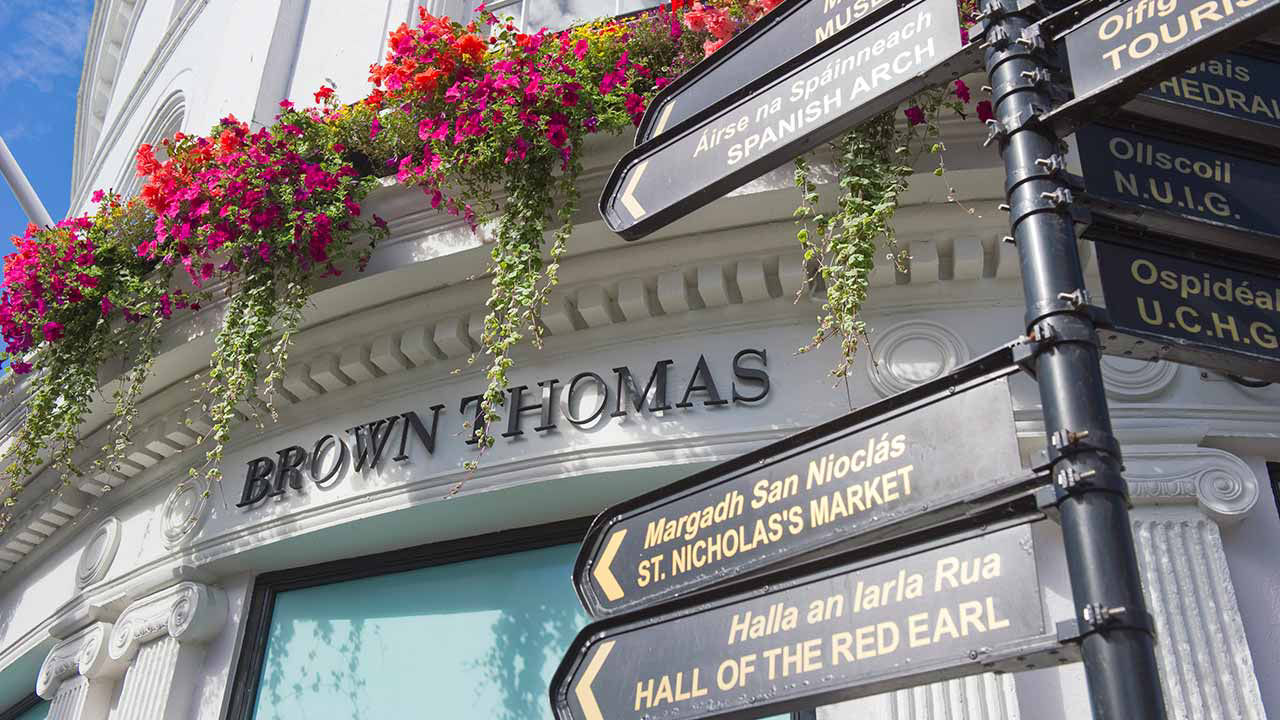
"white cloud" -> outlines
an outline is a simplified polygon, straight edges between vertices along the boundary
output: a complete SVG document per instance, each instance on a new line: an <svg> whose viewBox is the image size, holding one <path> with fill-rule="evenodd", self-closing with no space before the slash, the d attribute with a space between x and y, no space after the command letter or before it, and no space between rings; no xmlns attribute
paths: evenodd
<svg viewBox="0 0 1280 720"><path fill-rule="evenodd" d="M66 0L51 2L47 0L3 0L0 4L0 37L4 38L7 47L0 55L0 91L14 83L28 83L43 91L49 91L58 80L78 79L82 66L88 25L92 9L91 0Z"/></svg>

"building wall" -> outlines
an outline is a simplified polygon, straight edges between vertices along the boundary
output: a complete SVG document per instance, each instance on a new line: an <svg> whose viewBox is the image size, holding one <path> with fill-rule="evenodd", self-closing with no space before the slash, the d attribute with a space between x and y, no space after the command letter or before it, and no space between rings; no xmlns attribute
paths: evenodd
<svg viewBox="0 0 1280 720"><path fill-rule="evenodd" d="M186 380L206 363L221 306L206 307L167 336L142 411L129 477L92 478L51 500L37 478L18 509L18 529L31 537L0 575L0 693L37 658L64 658L101 645L104 659L41 675L41 691L96 693L125 718L132 667L181 668L165 682L189 682L192 718L221 718L228 707L254 580L261 573L594 514L606 506L944 373L1021 333L1023 309L1015 250L1000 241L1008 218L999 210L1003 175L993 151L979 149L980 126L959 121L948 128L948 175L938 180L922 165L895 223L911 256L909 272L879 264L866 312L872 335L846 383L830 378L834 350L796 354L811 336L822 288L807 286L790 216L797 200L785 167L642 242L622 243L585 207L546 319L550 335L543 351L521 350L511 380L535 393L539 382L558 379L561 389L584 370L613 381L613 368L626 366L643 381L658 361L671 359L669 399L679 401L700 357L706 359L722 397L733 398L732 357L743 348L767 352L770 392L764 401L694 406L573 426L557 403L557 429L539 432L534 414L525 415L520 438L503 438L481 457L467 443L461 400L483 389L482 373L466 359L477 347L488 289L481 275L488 252L477 236L427 208L418 192L391 186L365 203L391 221L392 233L364 274L351 273L316 294L281 388L280 421L261 430L242 424L227 452L222 484L182 480L196 459ZM1196 368L1109 359L1103 364L1135 499L1134 521L1160 630L1167 690L1175 717L1260 717L1280 699L1280 656L1273 641L1280 574L1270 557L1280 526L1263 463L1280 455L1278 389L1251 390ZM268 123L281 95L307 105L316 86L332 80L344 100L358 97L388 30L415 13L411 0L228 0L224 2L136 0L127 23L112 20L124 4L99 2L85 75L91 90L100 84L98 50L123 26L121 57L102 130L92 133L93 92L82 101L76 175L81 205L93 188L124 182L137 143L148 141L158 113L180 111L182 129L199 133L226 114ZM1088 712L1081 667L986 676L870 698L821 711L826 718L1080 718ZM251 461L410 410L426 418L442 404L433 453L413 441L407 459L360 473L348 467L330 482L237 508ZM198 623L133 641L134 659L112 657L112 626L159 614L187 593L206 610ZM1059 539L1049 524L1040 561L1047 606L1056 618L1073 614ZM1026 465L1035 464L1045 436L1033 383L1014 383L1015 418ZM595 142L587 159L582 196L594 197L629 138ZM65 525L46 533L46 517L64 518ZM471 476L460 465L478 457L481 469ZM1214 604L1193 603L1213 590ZM1215 678L1231 677L1232 695ZM89 427L107 417L99 406Z"/></svg>

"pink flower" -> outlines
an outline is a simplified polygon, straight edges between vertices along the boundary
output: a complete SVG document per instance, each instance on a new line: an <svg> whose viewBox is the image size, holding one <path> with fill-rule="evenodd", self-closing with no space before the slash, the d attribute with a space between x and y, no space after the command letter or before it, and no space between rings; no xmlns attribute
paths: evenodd
<svg viewBox="0 0 1280 720"><path fill-rule="evenodd" d="M30 373L33 368L30 363L22 362L15 362L10 363L10 367L15 374L21 375Z"/></svg>
<svg viewBox="0 0 1280 720"><path fill-rule="evenodd" d="M995 118L991 102L988 100L983 100L976 105L976 110L979 121L984 123Z"/></svg>
<svg viewBox="0 0 1280 720"><path fill-rule="evenodd" d="M108 316L114 307L108 297L104 295L100 301L100 307L102 315Z"/></svg>
<svg viewBox="0 0 1280 720"><path fill-rule="evenodd" d="M46 340L50 342L55 342L63 337L64 333L64 329L62 325L55 321L49 321L44 324L43 331Z"/></svg>
<svg viewBox="0 0 1280 720"><path fill-rule="evenodd" d="M104 192L100 189L98 189L92 194L91 198L91 202L96 203L101 202L104 196Z"/></svg>
<svg viewBox="0 0 1280 720"><path fill-rule="evenodd" d="M910 125L914 126L925 122L925 116L923 110L917 106L911 106L913 107L906 108L904 112Z"/></svg>
<svg viewBox="0 0 1280 720"><path fill-rule="evenodd" d="M962 80L957 79L955 82L954 92L958 99L963 103L968 104L971 99L970 90Z"/></svg>

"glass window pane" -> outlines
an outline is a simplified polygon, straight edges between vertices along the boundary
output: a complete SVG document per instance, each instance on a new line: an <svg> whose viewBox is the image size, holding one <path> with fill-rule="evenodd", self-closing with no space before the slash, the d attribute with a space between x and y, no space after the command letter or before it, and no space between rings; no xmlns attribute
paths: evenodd
<svg viewBox="0 0 1280 720"><path fill-rule="evenodd" d="M611 16L649 7L656 7L661 3L654 0L525 0L524 22L523 27L527 30L535 30L544 26L553 30L560 29L585 21Z"/></svg>
<svg viewBox="0 0 1280 720"><path fill-rule="evenodd" d="M587 620L571 587L571 569L577 545L550 548L281 593L277 596L254 718L265 720L316 720L320 718L422 717L428 707L430 717L518 720L551 719L547 689L552 674L572 638Z"/></svg>
<svg viewBox="0 0 1280 720"><path fill-rule="evenodd" d="M50 703L42 701L36 705L16 717L15 720L46 720L48 716L50 708Z"/></svg>

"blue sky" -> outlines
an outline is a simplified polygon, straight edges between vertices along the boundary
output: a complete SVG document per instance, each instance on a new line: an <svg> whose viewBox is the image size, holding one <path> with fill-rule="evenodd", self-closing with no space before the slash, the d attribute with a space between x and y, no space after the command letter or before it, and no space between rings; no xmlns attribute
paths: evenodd
<svg viewBox="0 0 1280 720"><path fill-rule="evenodd" d="M92 0L0 0L0 133L22 167L55 221L64 217L68 209L76 103ZM28 221L7 185L0 181L0 249L5 255L13 250L9 237L22 232Z"/></svg>

